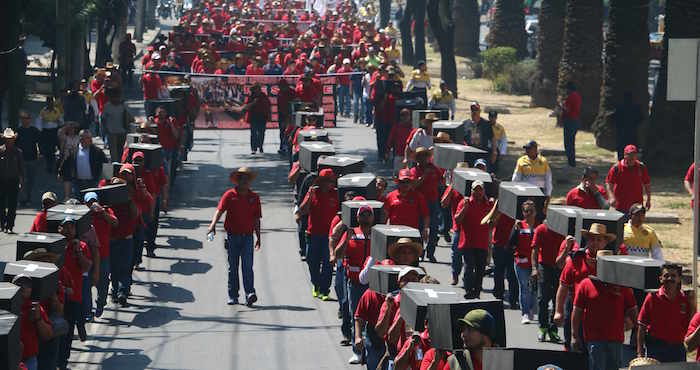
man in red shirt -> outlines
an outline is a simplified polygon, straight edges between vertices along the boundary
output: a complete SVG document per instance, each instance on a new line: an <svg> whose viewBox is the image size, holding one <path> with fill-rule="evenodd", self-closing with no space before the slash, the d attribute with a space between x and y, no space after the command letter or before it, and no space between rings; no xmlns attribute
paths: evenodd
<svg viewBox="0 0 700 370"><path fill-rule="evenodd" d="M339 209L338 193L335 187L336 177L331 169L322 169L315 181L316 185L310 188L299 207L301 216L308 215L306 260L309 268L314 297L318 297L324 301L328 300L328 296L332 277L332 268L330 264L330 255L328 245L328 238L331 220Z"/></svg>
<svg viewBox="0 0 700 370"><path fill-rule="evenodd" d="M99 243L99 265L93 267L92 285L96 287L98 292L95 311L95 316L100 317L106 304L108 289L108 285L110 270L110 237L112 228L118 226L118 221L114 213L111 208L104 207L99 204L97 194L93 192L85 194L84 199L85 205L90 208L91 220L93 226Z"/></svg>
<svg viewBox="0 0 700 370"><path fill-rule="evenodd" d="M569 166L575 167L576 163L575 158L575 136L580 124L581 103L582 101L581 96L578 92L574 83L570 81L566 83L567 96L564 102L561 106L561 118L563 122L564 130L564 145L567 156Z"/></svg>
<svg viewBox="0 0 700 370"><path fill-rule="evenodd" d="M256 83L251 87L250 94L246 99L246 103L243 108L246 112L246 122L250 125L251 133L251 155L255 154L257 150L264 154L263 148L265 132L267 122L271 120L271 105L269 99L265 93L263 92L259 83Z"/></svg>
<svg viewBox="0 0 700 370"><path fill-rule="evenodd" d="M466 296L478 299L480 295L485 267L487 262L489 242L489 228L488 224L481 224L481 220L488 214L493 205L493 201L486 197L484 189L484 185L482 181L476 180L471 185L471 194L469 198L464 198L458 206L455 217L455 221L459 224L460 229L459 244L459 250L463 253L465 269L463 279Z"/></svg>
<svg viewBox="0 0 700 370"><path fill-rule="evenodd" d="M424 196L413 189L414 183L414 179L409 169L401 169L395 181L398 184L397 188L388 194L384 202L384 209L386 216L387 224L409 226L421 230L421 235L423 240L427 240L430 224L430 218L429 209ZM422 225L422 228L418 228Z"/></svg>
<svg viewBox="0 0 700 370"><path fill-rule="evenodd" d="M408 137L412 129L411 112L408 108L403 108L400 113L398 122L392 126L387 139L385 159L389 160L390 153L393 148L393 165L394 173L397 173L403 166L405 149Z"/></svg>
<svg viewBox="0 0 700 370"><path fill-rule="evenodd" d="M322 95L321 84L318 79L313 78L313 71L307 71L296 85L295 92L296 97L302 102L311 104L313 109L316 109L322 106Z"/></svg>
<svg viewBox="0 0 700 370"><path fill-rule="evenodd" d="M167 210L168 192L168 179L163 165L156 170L151 170L144 166L144 152L137 151L133 154L132 159L133 163L141 166L141 177L142 177L147 189L154 199L153 214L148 213L144 215L144 221L146 225L145 232L145 242L148 257L155 257L155 239L157 235L159 219L159 215L161 208L161 204L163 209ZM140 260L141 254L137 250L137 254Z"/></svg>
<svg viewBox="0 0 700 370"><path fill-rule="evenodd" d="M47 210L57 205L57 197L55 193L51 192L45 192L42 196L42 210L38 212L36 216L29 231L32 232L48 232L47 219Z"/></svg>
<svg viewBox="0 0 700 370"><path fill-rule="evenodd" d="M32 286L32 282L31 278L23 274L19 274L13 278L12 283L20 288L19 294L22 300L20 320L20 338L22 345L22 354L21 359L29 369L37 369L38 364L39 342L44 342L50 340L53 335L51 323L46 312L38 302L32 302L31 298Z"/></svg>
<svg viewBox="0 0 700 370"><path fill-rule="evenodd" d="M141 79L142 83L143 93L144 100L151 100L159 98L159 93L162 87L162 81L160 77L157 73L151 72L146 72ZM159 66L157 65L151 65L152 70L157 70Z"/></svg>
<svg viewBox="0 0 700 370"><path fill-rule="evenodd" d="M591 167L586 167L584 170L582 179L580 184L570 190L566 196L566 205L571 206L575 206L586 209L608 209L609 205L607 201L607 192L603 186L596 184L598 174L597 170Z"/></svg>
<svg viewBox="0 0 700 370"><path fill-rule="evenodd" d="M624 155L623 159L612 166L607 174L606 185L610 205L624 214L627 214L631 206L636 203L643 204L643 190L647 195L645 207L648 211L651 207L651 192L650 179L647 168L643 162L637 160L637 147L634 145L627 145L624 150Z"/></svg>
<svg viewBox="0 0 700 370"><path fill-rule="evenodd" d="M226 245L229 266L228 275L228 299L227 304L231 305L238 304L239 284L238 266L240 262L246 296L246 305L251 306L258 300L254 287L253 262L253 250L260 250L261 246L260 225L260 220L262 216L260 199L257 193L251 191L251 184L257 174L247 167L241 167L230 174L230 179L235 187L225 192L219 202L217 209L209 226L208 231L212 239L216 232L216 224L224 213L226 213L224 228L227 234ZM256 237L256 241L253 245L253 231Z"/></svg>
<svg viewBox="0 0 700 370"><path fill-rule="evenodd" d="M180 144L180 135L181 133L174 117L169 117L166 109L162 105L156 109L156 118L149 118L149 121L155 122L157 126L159 142L163 150L163 159L165 168L168 174L170 174L170 179L175 171Z"/></svg>
<svg viewBox="0 0 700 370"><path fill-rule="evenodd" d="M639 325L637 332L637 353L639 357L647 356L662 362L686 362L686 352L683 341L691 318L695 310L695 305L681 289L681 281L682 267L675 264L665 264L662 268L660 277L661 287L657 293L648 293L640 310L637 321Z"/></svg>
<svg viewBox="0 0 700 370"><path fill-rule="evenodd" d="M692 163L689 167L686 173L684 180L684 186L686 190L691 197L691 210L694 206L694 181L695 163Z"/></svg>
<svg viewBox="0 0 700 370"><path fill-rule="evenodd" d="M559 249L564 237L550 229L546 223L542 223L534 229L534 235L532 241L532 252L531 259L533 263L533 277L537 280L539 292L538 297L538 303L539 307L538 316L539 327L538 340L542 342L546 340L546 335L550 336L550 341L556 343L560 343L561 339L558 334L558 329L552 320L555 310L549 311L549 302L556 304L555 296L558 289L560 275L560 271L556 264L556 259Z"/></svg>
<svg viewBox="0 0 700 370"><path fill-rule="evenodd" d="M437 262L434 255L438 239L439 214L440 210L438 186L442 180L442 172L430 161L431 151L423 147L418 147L415 152L416 166L411 169L411 175L415 180L416 191L424 195L428 206L430 220L428 241L426 247L427 258L433 263Z"/></svg>

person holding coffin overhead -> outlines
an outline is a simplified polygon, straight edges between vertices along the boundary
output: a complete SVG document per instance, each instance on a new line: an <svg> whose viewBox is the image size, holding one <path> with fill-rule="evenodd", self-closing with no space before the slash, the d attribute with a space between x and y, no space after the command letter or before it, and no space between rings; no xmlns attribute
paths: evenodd
<svg viewBox="0 0 700 370"><path fill-rule="evenodd" d="M387 224L409 226L418 229L422 223L421 235L423 240L427 240L430 228L430 215L428 206L424 195L414 189L415 179L409 169L401 169L395 180L398 186L397 189L388 194L384 203L384 209L386 213Z"/></svg>
<svg viewBox="0 0 700 370"><path fill-rule="evenodd" d="M426 248L426 252L428 260L433 263L437 263L434 253L439 238L438 233L440 210L440 200L438 191L438 187L443 177L442 172L430 161L432 153L432 151L424 147L418 147L415 152L415 157L417 165L411 169L411 175L415 181L415 186L417 191L424 195L429 209L429 233Z"/></svg>

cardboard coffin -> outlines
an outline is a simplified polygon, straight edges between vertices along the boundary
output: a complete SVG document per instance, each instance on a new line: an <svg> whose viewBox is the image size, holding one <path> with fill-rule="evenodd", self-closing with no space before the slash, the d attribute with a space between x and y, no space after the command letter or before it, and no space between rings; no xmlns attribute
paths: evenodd
<svg viewBox="0 0 700 370"><path fill-rule="evenodd" d="M300 144L299 160L302 168L308 172L317 172L317 167L319 156L331 156L335 155L335 151L332 145L324 142L305 142Z"/></svg>
<svg viewBox="0 0 700 370"><path fill-rule="evenodd" d="M408 226L380 224L373 226L371 236L371 255L375 261L380 261L389 258L388 253L389 246L393 244L400 238L409 238L417 242L422 243L421 236L419 230Z"/></svg>
<svg viewBox="0 0 700 370"><path fill-rule="evenodd" d="M408 330L412 329L415 332L422 332L424 328L428 305L432 304L449 303L454 303L464 300L464 289L446 285L442 285L418 283L407 283L401 290L401 306L400 313L406 324Z"/></svg>
<svg viewBox="0 0 700 370"><path fill-rule="evenodd" d="M534 201L539 215L543 214L545 196L539 187L523 182L502 182L499 187L498 206L499 211L513 219L522 220L523 218L521 206L525 201L530 200Z"/></svg>
<svg viewBox="0 0 700 370"><path fill-rule="evenodd" d="M446 350L453 350L463 348L463 342L461 338L461 329L457 320L462 318L470 311L476 309L483 309L487 311L494 317L496 324L496 335L495 344L502 347L506 347L506 337L505 318L503 308L503 301L496 299L491 299L479 300L477 299L467 300L466 299L456 303L440 303L428 305L427 315L428 319L428 328L433 347Z"/></svg>
<svg viewBox="0 0 700 370"><path fill-rule="evenodd" d="M383 202L368 200L370 201L344 201L341 205L341 219L344 224L349 227L355 227L359 226L357 218L357 212L359 208L365 205L369 205L373 209L374 215L374 224L383 223L384 218L383 209Z"/></svg>
<svg viewBox="0 0 700 370"><path fill-rule="evenodd" d="M359 195L364 197L368 200L374 200L377 198L376 177L373 173L350 173L338 178L337 182L338 194L340 200L344 199L345 192L353 191Z"/></svg>
<svg viewBox="0 0 700 370"><path fill-rule="evenodd" d="M596 264L596 275L598 279L604 282L642 290L649 289L658 289L660 285L659 278L661 267L665 262L661 260L657 260L645 257L620 255L611 255L609 256L598 256Z"/></svg>

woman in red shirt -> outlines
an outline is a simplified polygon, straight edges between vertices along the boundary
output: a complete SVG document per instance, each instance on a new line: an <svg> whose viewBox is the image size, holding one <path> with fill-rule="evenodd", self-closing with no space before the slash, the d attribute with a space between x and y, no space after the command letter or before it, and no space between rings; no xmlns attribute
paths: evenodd
<svg viewBox="0 0 700 370"><path fill-rule="evenodd" d="M516 221L515 226L510 236L509 245L513 250L514 256L514 267L519 285L519 300L522 316L521 324L527 324L534 322L533 307L534 293L530 288L530 282L532 270L532 263L531 259L532 249L532 241L536 219L536 209L533 201L527 200L522 205L522 213L526 219Z"/></svg>

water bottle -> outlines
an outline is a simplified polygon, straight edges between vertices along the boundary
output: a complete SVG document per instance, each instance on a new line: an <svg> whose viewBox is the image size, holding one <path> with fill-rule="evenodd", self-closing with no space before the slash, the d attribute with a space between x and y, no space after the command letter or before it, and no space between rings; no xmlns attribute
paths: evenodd
<svg viewBox="0 0 700 370"><path fill-rule="evenodd" d="M423 353L422 350L420 346L417 346L416 350L416 354L415 356L417 361L422 361L423 357Z"/></svg>
<svg viewBox="0 0 700 370"><path fill-rule="evenodd" d="M214 241L214 237L215 235L213 231L207 234L207 239L209 242L213 242Z"/></svg>

